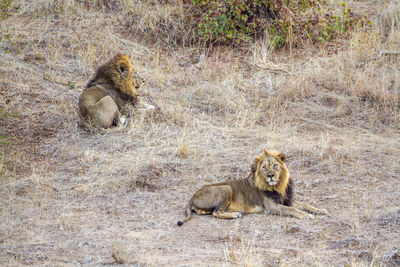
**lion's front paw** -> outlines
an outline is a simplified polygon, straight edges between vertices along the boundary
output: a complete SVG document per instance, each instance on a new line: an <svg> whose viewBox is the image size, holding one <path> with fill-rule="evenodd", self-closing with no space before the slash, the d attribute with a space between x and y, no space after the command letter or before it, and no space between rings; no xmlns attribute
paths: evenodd
<svg viewBox="0 0 400 267"><path fill-rule="evenodd" d="M155 106L148 104L146 107L147 110L154 110L155 108Z"/></svg>
<svg viewBox="0 0 400 267"><path fill-rule="evenodd" d="M243 212L241 211L234 211L236 212L231 212L231 218L234 219L241 218L243 216Z"/></svg>
<svg viewBox="0 0 400 267"><path fill-rule="evenodd" d="M155 106L154 106L150 104L148 104L144 102L142 102L141 105L143 109L148 111L153 110L155 110Z"/></svg>
<svg viewBox="0 0 400 267"><path fill-rule="evenodd" d="M310 214L306 212L301 212L299 215L298 213L296 217L300 219L314 219L314 215Z"/></svg>
<svg viewBox="0 0 400 267"><path fill-rule="evenodd" d="M314 219L314 215L306 213L308 215L304 216L308 219Z"/></svg>
<svg viewBox="0 0 400 267"><path fill-rule="evenodd" d="M127 117L123 115L119 117L119 119L118 126L122 126L120 127L126 126L126 125L128 122L127 118L125 118Z"/></svg>
<svg viewBox="0 0 400 267"><path fill-rule="evenodd" d="M325 209L320 209L319 213L325 215L329 215L329 211Z"/></svg>

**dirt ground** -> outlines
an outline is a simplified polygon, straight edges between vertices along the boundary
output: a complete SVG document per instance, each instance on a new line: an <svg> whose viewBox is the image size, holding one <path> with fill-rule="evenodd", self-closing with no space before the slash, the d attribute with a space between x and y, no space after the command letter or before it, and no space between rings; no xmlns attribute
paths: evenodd
<svg viewBox="0 0 400 267"><path fill-rule="evenodd" d="M68 265L209 266L400 266L400 57L389 55L373 60L379 50L400 51L400 32L395 30L400 23L400 2L384 1L378 5L375 1L349 2L361 12L367 10L377 26L370 32L356 31L348 40L292 51L271 52L260 42L245 51L223 47L206 50L192 46L173 48L151 45L134 36L122 22L125 11L90 8L76 11L71 5L55 13L44 0L33 6L22 1L20 9L0 22L0 266L37 265L63 266ZM246 215L237 220L222 220L207 216L196 216L181 228L175 224L184 218L184 207L195 191L205 184L247 177L253 159L265 148L277 150L288 155L287 165L295 181L295 199L328 210L331 214L303 220L267 214ZM156 112L137 110L133 116L134 126L130 131L110 134L91 133L80 127L77 112L78 97L96 68L117 52L129 53L137 70L147 81L141 89L142 100L156 105ZM201 54L207 57L198 63ZM393 17L392 24L384 21Z"/></svg>

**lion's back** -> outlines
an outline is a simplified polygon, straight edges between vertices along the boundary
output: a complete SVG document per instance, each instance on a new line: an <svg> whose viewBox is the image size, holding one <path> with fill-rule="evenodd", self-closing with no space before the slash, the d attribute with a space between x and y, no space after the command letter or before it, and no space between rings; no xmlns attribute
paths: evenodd
<svg viewBox="0 0 400 267"><path fill-rule="evenodd" d="M252 209L257 206L258 207L263 207L263 200L262 191L250 184L250 182L246 179L243 179L239 180L229 181L228 183L231 187L234 193L233 196L233 202L237 203L241 203L242 207L244 211L251 209Z"/></svg>
<svg viewBox="0 0 400 267"><path fill-rule="evenodd" d="M79 105L79 112L84 116L86 115L88 106L91 105L95 104L106 95L101 89L96 86L91 86L93 87L86 88L81 94L79 98L78 107Z"/></svg>

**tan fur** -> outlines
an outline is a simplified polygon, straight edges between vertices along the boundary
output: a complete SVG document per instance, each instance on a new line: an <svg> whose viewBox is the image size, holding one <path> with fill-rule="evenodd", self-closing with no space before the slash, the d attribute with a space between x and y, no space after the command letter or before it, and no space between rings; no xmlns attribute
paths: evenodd
<svg viewBox="0 0 400 267"><path fill-rule="evenodd" d="M215 217L225 219L232 219L241 217L243 213L260 213L266 211L272 214L286 215L301 218L312 218L313 216L307 212L319 214L326 214L327 210L318 209L306 204L295 202L284 205L279 202L292 197L292 192L290 192L290 196L286 196L290 181L290 174L285 164L286 158L284 154L274 151L268 150L264 150L262 154L256 157L252 165L250 175L244 179L230 181L214 184L204 186L196 192L189 202L186 208L186 219L182 222L178 222L179 226L190 219L193 211L200 215L205 214L211 214ZM273 197L280 199L277 202Z"/></svg>
<svg viewBox="0 0 400 267"><path fill-rule="evenodd" d="M93 78L88 82L87 87L82 93L79 99L79 110L81 116L88 127L102 130L111 128L113 125L118 126L113 130L118 130L124 127L128 124L125 117L121 115L120 111L123 105L128 103L135 105L138 101L139 95L137 91L143 82L136 74L127 55L118 54L98 68ZM132 73L135 76L132 78Z"/></svg>

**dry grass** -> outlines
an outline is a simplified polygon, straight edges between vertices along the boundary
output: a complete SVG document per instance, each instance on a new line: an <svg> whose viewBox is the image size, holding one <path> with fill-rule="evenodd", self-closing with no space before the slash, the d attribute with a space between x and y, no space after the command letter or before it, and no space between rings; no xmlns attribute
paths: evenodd
<svg viewBox="0 0 400 267"><path fill-rule="evenodd" d="M0 153L0 264L8 266L28 264L47 265L73 265L127 264L143 266L291 266L295 265L382 266L398 264L400 241L399 179L400 171L400 62L397 56L385 56L357 67L359 63L376 56L379 49L400 50L398 0L378 4L374 1L350 2L351 9L366 10L376 23L371 31L356 30L349 40L296 50L271 53L263 41L240 51L219 47L209 51L182 42L181 2L145 8L152 3L143 1L126 1L120 4L112 1L29 1L15 0L13 5L21 7L0 23ZM197 216L179 229L175 223L184 216L184 206L192 194L203 184L245 177L253 158L263 147L278 150L288 155L288 166L295 181L297 199L331 211L331 217L317 216L314 221L267 215L247 215L235 221L219 220L206 216ZM78 97L94 69L117 51L131 54L139 73L148 81L142 89L143 98L158 107L155 115L138 110L133 117L134 125L130 132L104 135L88 133L78 126L77 109ZM173 28L163 32L159 23ZM199 58L204 52L206 56L198 65Z"/></svg>

